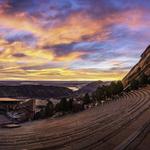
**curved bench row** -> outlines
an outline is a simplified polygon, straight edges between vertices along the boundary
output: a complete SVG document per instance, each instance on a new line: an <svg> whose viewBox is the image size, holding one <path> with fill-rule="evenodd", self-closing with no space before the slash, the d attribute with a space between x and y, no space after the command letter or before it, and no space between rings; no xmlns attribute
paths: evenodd
<svg viewBox="0 0 150 150"><path fill-rule="evenodd" d="M0 139L0 149L19 149L23 148L30 149L35 149L45 147L52 149L71 148L84 149L91 148L93 149L96 145L99 146L99 144L104 142L118 132L129 122L130 122L143 111L147 108L148 100L150 93L150 88L145 88L138 91L128 93L122 97L118 100L110 103L102 107L102 106L88 110L79 114L72 116L66 117L62 119L40 121L24 127L13 130L10 132L6 131L2 131L3 136ZM82 122L83 119L83 124ZM0 133L1 135L1 130Z"/></svg>

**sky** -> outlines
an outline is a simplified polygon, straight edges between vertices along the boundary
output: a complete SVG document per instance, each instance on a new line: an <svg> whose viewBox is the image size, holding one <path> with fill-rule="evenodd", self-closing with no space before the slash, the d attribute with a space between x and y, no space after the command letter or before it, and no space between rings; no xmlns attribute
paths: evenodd
<svg viewBox="0 0 150 150"><path fill-rule="evenodd" d="M0 0L0 80L82 80L121 80L134 65L138 62L141 54L150 43L150 0Z"/></svg>

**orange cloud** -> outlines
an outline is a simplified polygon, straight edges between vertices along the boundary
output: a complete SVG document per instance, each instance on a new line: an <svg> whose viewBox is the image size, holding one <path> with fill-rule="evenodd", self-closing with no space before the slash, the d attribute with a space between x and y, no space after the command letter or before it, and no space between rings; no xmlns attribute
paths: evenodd
<svg viewBox="0 0 150 150"><path fill-rule="evenodd" d="M80 59L81 57L85 55L85 52L73 52L71 53L70 53L64 56L58 56L53 60L55 61L68 62Z"/></svg>
<svg viewBox="0 0 150 150"><path fill-rule="evenodd" d="M45 32L45 31L41 29L38 25L39 24L35 24L27 15L23 13L16 15L9 15L4 13L0 13L0 19L1 25L5 27L6 28L10 28L18 30L21 30L28 31L35 34L35 35L40 36L46 33Z"/></svg>
<svg viewBox="0 0 150 150"><path fill-rule="evenodd" d="M52 28L48 30L47 34L47 38L46 36L42 38L39 44L42 45L47 45L65 43L65 44L70 43L76 41L80 41L83 36L88 35L88 36L99 33L99 40L103 40L107 39L107 34L103 32L104 28L102 21L95 21L91 18L86 15L87 14L78 13L76 14L72 14L66 21L61 23L60 25Z"/></svg>
<svg viewBox="0 0 150 150"><path fill-rule="evenodd" d="M40 71L35 69L26 71L20 68L26 66L43 65L50 62L60 62L68 64L68 63L81 58L86 53L82 52L72 52L63 56L56 56L56 55L53 49L48 51L44 50L42 47L46 45L51 45L69 43L79 41L81 41L83 36L92 36L98 34L94 40L102 41L109 38L109 32L106 32L107 26L114 24L123 24L127 25L131 29L137 29L141 27L150 25L150 21L145 24L143 24L142 18L144 10L136 10L130 10L119 14L115 13L110 15L105 18L101 19L94 19L90 17L83 13L77 13L73 14L65 21L61 23L55 27L46 29L42 28L39 22L36 18L30 17L23 13L17 14L14 16L6 14L2 11L0 11L0 24L6 28L12 29L29 31L38 37L37 46L34 48L28 46L21 42L8 43L5 39L0 38L0 46L2 49L0 52L0 63L3 67L0 72L0 76L2 80L9 79L15 79L42 80L40 79L47 80L96 80L100 79L107 80L117 80L122 78L127 72L107 72L87 70L74 70L62 68L48 68L40 70ZM15 57L14 54L22 52L26 57ZM111 62L115 64L117 62Z"/></svg>
<svg viewBox="0 0 150 150"><path fill-rule="evenodd" d="M29 67L33 68L31 67L37 65L43 65L49 62L64 62L68 63L74 60L76 60L83 56L86 53L78 52L74 52L67 55L63 56L56 57L54 53L51 51L45 51L41 49L32 49L24 44L20 42L8 43L4 40L0 38L0 43L3 44L4 49L5 49L0 55L0 59L1 69L0 74L1 80L97 80L101 79L106 80L116 80L120 79L124 76L126 72L107 72L91 70L76 70L68 69L64 67L54 68L48 68L37 70L39 69L29 69L24 70L23 67L31 66ZM26 57L15 57L12 55L19 52L23 52L24 53Z"/></svg>
<svg viewBox="0 0 150 150"><path fill-rule="evenodd" d="M97 35L95 40L99 40L99 41L108 39L109 37L109 33L106 29L108 25L115 24L125 24L131 29L133 29L138 28L146 25L145 24L143 24L142 18L144 14L145 10L139 9L134 9L136 10L131 10L123 12L111 14L102 19L94 19L88 16L87 14L83 13L75 13L66 19L66 21L60 23L59 25L48 28L44 29L46 28L41 27L40 22L37 18L33 17L29 17L27 14L23 13L19 13L13 16L4 13L0 13L0 19L1 25L6 27L7 28L11 28L19 30L23 30L28 31L39 37L38 45L41 46L46 45L50 45L66 43L70 43L75 41L79 41L83 38L82 37L87 35L91 36L95 34Z"/></svg>
<svg viewBox="0 0 150 150"><path fill-rule="evenodd" d="M19 78L21 80L57 80L71 81L72 80L81 80L79 81L86 80L107 80L105 81L112 80L118 80L122 79L122 77L127 73L125 72L106 72L90 70L73 70L62 68L52 68L40 70L41 71L35 70L26 71L19 69L14 69L13 67L13 70L9 69L2 72L0 72L1 79L3 80L7 80L12 79L10 80L15 80ZM8 74L12 73L12 75L10 76L8 76Z"/></svg>

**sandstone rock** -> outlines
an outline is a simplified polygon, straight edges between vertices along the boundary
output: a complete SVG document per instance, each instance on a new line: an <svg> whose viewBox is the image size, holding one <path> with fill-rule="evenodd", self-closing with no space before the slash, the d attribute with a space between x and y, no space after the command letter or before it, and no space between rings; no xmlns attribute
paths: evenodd
<svg viewBox="0 0 150 150"><path fill-rule="evenodd" d="M141 59L140 60L130 71L124 78L122 81L124 86L124 87L128 86L131 81L135 79L138 79L142 73L144 73L149 76L150 76L150 46L148 46L141 56Z"/></svg>

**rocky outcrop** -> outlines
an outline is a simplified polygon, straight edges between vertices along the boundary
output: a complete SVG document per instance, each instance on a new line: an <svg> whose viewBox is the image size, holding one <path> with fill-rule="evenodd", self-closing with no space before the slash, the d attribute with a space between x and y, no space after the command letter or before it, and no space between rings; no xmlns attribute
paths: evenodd
<svg viewBox="0 0 150 150"><path fill-rule="evenodd" d="M126 87L130 84L131 81L135 79L139 79L140 75L143 73L147 75L148 76L150 76L150 46L148 46L141 56L141 58L139 62L132 68L128 74L124 77L122 81L125 88Z"/></svg>

